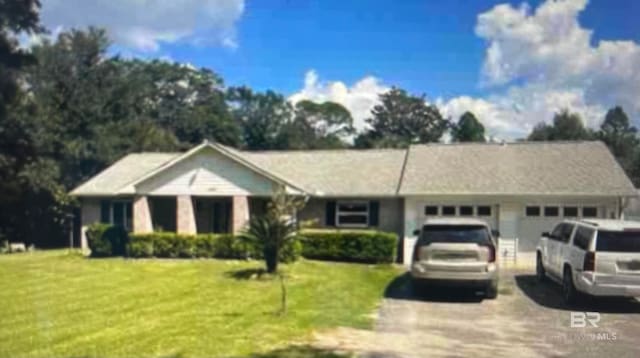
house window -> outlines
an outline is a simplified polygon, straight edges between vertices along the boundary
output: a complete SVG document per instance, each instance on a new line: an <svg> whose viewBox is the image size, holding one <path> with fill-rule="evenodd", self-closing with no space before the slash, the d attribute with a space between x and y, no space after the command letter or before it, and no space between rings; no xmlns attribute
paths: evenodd
<svg viewBox="0 0 640 358"><path fill-rule="evenodd" d="M442 215L445 216L455 216L456 214L456 207L454 206L442 206Z"/></svg>
<svg viewBox="0 0 640 358"><path fill-rule="evenodd" d="M355 201L351 202L338 202L336 206L336 226L353 227L365 227L369 225L369 203L365 201Z"/></svg>
<svg viewBox="0 0 640 358"><path fill-rule="evenodd" d="M582 216L586 218L593 218L597 217L598 212L597 207L583 207L582 210Z"/></svg>
<svg viewBox="0 0 640 358"><path fill-rule="evenodd" d="M433 206L427 205L429 206L425 206L425 215L430 216L437 216L438 214L438 206Z"/></svg>
<svg viewBox="0 0 640 358"><path fill-rule="evenodd" d="M559 216L559 207L555 206L545 206L544 209L544 216L547 217L555 217Z"/></svg>
<svg viewBox="0 0 640 358"><path fill-rule="evenodd" d="M460 206L459 209L459 215L462 216L472 216L473 214L473 206Z"/></svg>
<svg viewBox="0 0 640 358"><path fill-rule="evenodd" d="M565 206L563 209L563 215L566 217L578 217L578 207L574 206Z"/></svg>
<svg viewBox="0 0 640 358"><path fill-rule="evenodd" d="M131 201L127 200L123 200L113 201L106 200L101 203L101 211L102 222L123 227L124 228L129 231L132 229L132 205Z"/></svg>
<svg viewBox="0 0 640 358"><path fill-rule="evenodd" d="M480 216L491 216L492 214L491 206L478 206L477 209L477 215Z"/></svg>
<svg viewBox="0 0 640 358"><path fill-rule="evenodd" d="M525 210L525 215L528 217L536 217L540 216L541 212L540 207L538 206L527 206Z"/></svg>

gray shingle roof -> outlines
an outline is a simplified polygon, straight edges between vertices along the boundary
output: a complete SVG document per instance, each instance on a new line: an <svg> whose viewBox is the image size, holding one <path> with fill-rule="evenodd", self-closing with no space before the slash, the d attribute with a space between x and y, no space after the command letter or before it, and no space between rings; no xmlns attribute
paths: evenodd
<svg viewBox="0 0 640 358"><path fill-rule="evenodd" d="M358 196L367 195L374 196L379 195L384 196L396 194L406 153L406 150L388 149L377 149L375 150L332 150L296 151L241 152L242 156L259 166L294 182L307 192L315 195L338 196L346 196L353 195Z"/></svg>
<svg viewBox="0 0 640 358"><path fill-rule="evenodd" d="M436 194L538 195L584 195L633 196L636 192L632 184L603 143L599 142L527 142L503 144L443 144L415 145L407 149L287 151L247 152L225 147L221 149L268 174L284 179L312 195L325 196L374 196ZM126 156L73 191L71 195L111 195L128 192L129 185L177 157L182 153L139 153Z"/></svg>
<svg viewBox="0 0 640 358"><path fill-rule="evenodd" d="M166 162L181 154L182 153L156 153L147 152L143 153L136 153L130 154L120 159L104 170L73 190L70 195L81 195L86 196L97 195L114 195L120 190L128 184L157 168Z"/></svg>
<svg viewBox="0 0 640 358"><path fill-rule="evenodd" d="M635 188L604 144L600 142L524 142L504 144L462 144L450 145L440 144L411 146L409 152L399 194L480 194L587 195L634 195Z"/></svg>

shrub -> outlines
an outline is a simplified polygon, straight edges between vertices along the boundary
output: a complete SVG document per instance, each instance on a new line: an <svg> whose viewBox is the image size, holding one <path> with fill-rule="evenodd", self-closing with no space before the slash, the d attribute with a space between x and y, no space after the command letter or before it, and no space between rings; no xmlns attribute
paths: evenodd
<svg viewBox="0 0 640 358"><path fill-rule="evenodd" d="M293 239L295 240L288 241L281 249L279 254L279 258L280 262L287 263L291 263L297 261L301 256L303 251L303 247L301 241L297 239Z"/></svg>
<svg viewBox="0 0 640 358"><path fill-rule="evenodd" d="M130 241L128 249L128 253L130 257L139 258L150 257L154 257L154 250L153 237L146 235L132 235Z"/></svg>
<svg viewBox="0 0 640 358"><path fill-rule="evenodd" d="M251 254L248 252L252 250L238 238L231 234L222 234L217 236L214 245L214 257L223 258L245 258Z"/></svg>
<svg viewBox="0 0 640 358"><path fill-rule="evenodd" d="M217 237L213 234L203 234L199 235L196 235L194 239L194 256L202 258L210 258L215 257L215 248Z"/></svg>
<svg viewBox="0 0 640 358"><path fill-rule="evenodd" d="M179 234L168 232L156 232L145 234L132 234L130 240L128 253L133 257L187 258L193 257L204 258L235 258L256 257L252 255L256 248L249 247L238 238L230 234L205 234L191 235Z"/></svg>
<svg viewBox="0 0 640 358"><path fill-rule="evenodd" d="M90 248L92 257L124 256L127 252L128 234L125 229L120 226L115 226L103 223L96 223L89 226L86 233L89 248Z"/></svg>
<svg viewBox="0 0 640 358"><path fill-rule="evenodd" d="M111 242L104 237L104 233L112 226L102 223L96 223L89 226L86 232L87 239L89 248L90 248L92 257L105 257L110 256L113 254Z"/></svg>
<svg viewBox="0 0 640 358"><path fill-rule="evenodd" d="M314 259L369 263L391 263L395 260L397 243L397 234L366 230L352 230L348 231L336 230L306 230L299 235L303 237L302 250L302 255L306 258Z"/></svg>

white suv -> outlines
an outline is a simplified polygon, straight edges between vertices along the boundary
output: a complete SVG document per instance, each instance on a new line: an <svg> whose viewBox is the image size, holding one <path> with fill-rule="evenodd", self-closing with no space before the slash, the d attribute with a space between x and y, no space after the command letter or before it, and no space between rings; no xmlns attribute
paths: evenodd
<svg viewBox="0 0 640 358"><path fill-rule="evenodd" d="M562 284L564 300L568 303L574 303L579 293L597 296L615 296L640 297L640 222L615 220L594 220L575 221L566 220L558 224L551 233L543 233L537 248L536 272L539 281L543 281L548 277Z"/></svg>

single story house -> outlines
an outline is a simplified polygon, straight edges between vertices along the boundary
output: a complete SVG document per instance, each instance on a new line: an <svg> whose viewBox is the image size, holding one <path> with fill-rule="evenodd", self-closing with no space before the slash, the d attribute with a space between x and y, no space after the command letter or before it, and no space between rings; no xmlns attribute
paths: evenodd
<svg viewBox="0 0 640 358"><path fill-rule="evenodd" d="M220 144L205 142L184 153L137 153L129 154L72 191L81 201L82 247L87 248L85 233L87 225L99 221L122 225L133 232L174 231L181 233L223 233L240 231L252 216L263 212L271 194L278 188L307 198L307 204L298 214L298 220L313 221L317 227L354 228L374 228L397 233L407 248L414 242L413 232L427 217L464 216L483 218L505 238L519 238L521 251L533 251L540 233L549 230L561 219L586 217L621 218L629 199L638 195L633 185L606 146L600 142L534 142L437 144L413 145L405 149L283 151L243 152Z"/></svg>

